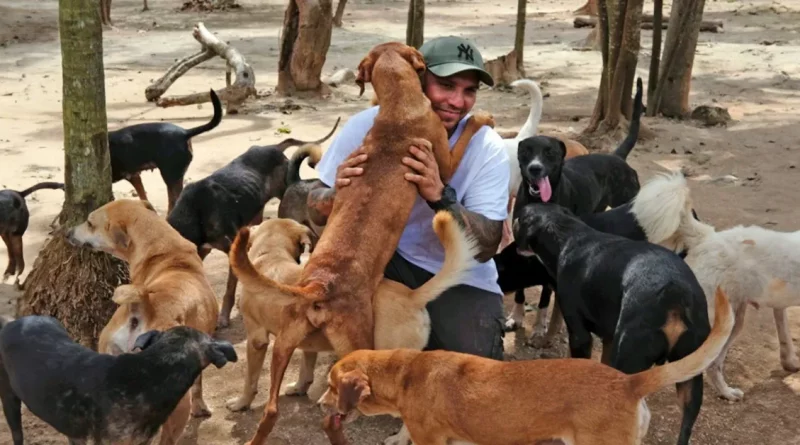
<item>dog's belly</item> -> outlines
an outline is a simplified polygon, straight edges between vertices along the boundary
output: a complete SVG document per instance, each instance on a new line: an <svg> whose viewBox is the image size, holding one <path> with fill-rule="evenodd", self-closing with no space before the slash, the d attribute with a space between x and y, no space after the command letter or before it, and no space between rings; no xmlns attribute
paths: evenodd
<svg viewBox="0 0 800 445"><path fill-rule="evenodd" d="M790 283L780 278L772 278L767 284L761 297L753 303L767 306L773 308L782 309L800 305L800 289L794 286Z"/></svg>

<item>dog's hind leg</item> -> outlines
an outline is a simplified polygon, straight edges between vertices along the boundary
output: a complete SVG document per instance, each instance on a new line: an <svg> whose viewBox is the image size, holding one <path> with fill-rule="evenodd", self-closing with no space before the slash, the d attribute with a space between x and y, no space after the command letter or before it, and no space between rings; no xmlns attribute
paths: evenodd
<svg viewBox="0 0 800 445"><path fill-rule="evenodd" d="M698 416L702 404L703 396L703 378L702 373L690 380L676 384L677 395L680 407L683 413L681 427L677 445L688 445L692 430Z"/></svg>
<svg viewBox="0 0 800 445"><path fill-rule="evenodd" d="M550 302L551 302L553 291L546 283L542 288L540 295L535 324L532 334L529 340L529 344L536 345L540 348L548 347L552 338L547 338L546 329Z"/></svg>
<svg viewBox="0 0 800 445"><path fill-rule="evenodd" d="M269 344L269 334L262 329L254 326L252 329L259 329L260 332L252 337L247 339L247 365L243 392L239 398L229 400L226 407L233 412L247 410L258 392L258 383L261 372Z"/></svg>
<svg viewBox="0 0 800 445"><path fill-rule="evenodd" d="M315 352L304 351L299 374L298 381L288 385L285 394L288 395L306 395L314 380L314 371L318 354Z"/></svg>
<svg viewBox="0 0 800 445"><path fill-rule="evenodd" d="M228 277L227 281L225 294L223 296L223 303L218 318L217 326L224 328L230 325L230 315L235 302L235 293L238 282L238 280L231 267L229 267Z"/></svg>
<svg viewBox="0 0 800 445"><path fill-rule="evenodd" d="M178 198L182 192L183 188L183 179L181 178L180 180L172 181L166 184L167 188L168 200L168 209L167 214L169 215L174 207L176 202Z"/></svg>
<svg viewBox="0 0 800 445"><path fill-rule="evenodd" d="M737 401L743 399L743 393L740 389L731 387L725 382L724 373L724 364L728 350L742 330L744 326L745 316L747 308L747 303L739 305L735 310L735 317L733 329L721 352L707 370L707 373L712 384L715 388L721 398L731 401Z"/></svg>
<svg viewBox="0 0 800 445"><path fill-rule="evenodd" d="M12 391L8 382L8 375L3 375L0 379L3 379L0 385L0 390L2 393L2 406L9 429L11 432L13 443L15 445L23 445L23 434L21 410L21 401ZM2 374L6 374L5 370L1 370Z"/></svg>
<svg viewBox="0 0 800 445"><path fill-rule="evenodd" d="M10 239L16 266L15 274L16 276L15 283L20 290L22 287L20 283L20 277L24 270L25 266L24 257L24 253L23 240L21 235L11 235Z"/></svg>
<svg viewBox="0 0 800 445"><path fill-rule="evenodd" d="M783 369L790 372L796 372L800 370L800 366L789 328L788 319L786 309L773 309L780 346L780 356Z"/></svg>
<svg viewBox="0 0 800 445"><path fill-rule="evenodd" d="M10 276L14 275L17 267L16 264L16 257L14 253L11 241L11 235L2 234L2 238L7 248L8 260L8 265L3 275L3 281L7 280Z"/></svg>
<svg viewBox="0 0 800 445"><path fill-rule="evenodd" d="M190 417L192 401L192 389L185 394L176 407L162 426L159 445L175 445L181 436Z"/></svg>
<svg viewBox="0 0 800 445"><path fill-rule="evenodd" d="M524 289L518 289L515 293L515 298L514 300L515 304L513 309L506 319L504 327L506 331L512 331L521 328L523 324L525 312L525 298Z"/></svg>
<svg viewBox="0 0 800 445"><path fill-rule="evenodd" d="M211 416L211 412L204 401L202 383L202 374L200 374L195 381L191 389L192 396L191 401L191 415L194 417L207 417Z"/></svg>
<svg viewBox="0 0 800 445"><path fill-rule="evenodd" d="M134 188L140 200L148 201L147 195L141 180L140 173L136 173L127 178L127 179L131 184Z"/></svg>

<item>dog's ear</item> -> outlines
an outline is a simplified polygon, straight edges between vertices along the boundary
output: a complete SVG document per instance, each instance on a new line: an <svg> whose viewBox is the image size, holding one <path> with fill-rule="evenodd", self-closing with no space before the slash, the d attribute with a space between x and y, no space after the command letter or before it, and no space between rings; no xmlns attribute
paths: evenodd
<svg viewBox="0 0 800 445"><path fill-rule="evenodd" d="M420 74L426 70L426 65L423 57L420 51L413 47L407 46L407 51L404 55L405 57L416 71Z"/></svg>
<svg viewBox="0 0 800 445"><path fill-rule="evenodd" d="M114 224L109 227L109 234L114 247L123 250L127 250L130 244L130 239L127 233L127 230L125 226L121 224Z"/></svg>
<svg viewBox="0 0 800 445"><path fill-rule="evenodd" d="M567 153L567 149L566 145L562 140L558 139L556 139L560 149L560 153L562 160L565 159Z"/></svg>
<svg viewBox="0 0 800 445"><path fill-rule="evenodd" d="M156 330L152 330L146 332L142 334L137 337L133 346L133 350L145 350L153 344L157 342L163 334L163 332Z"/></svg>
<svg viewBox="0 0 800 445"><path fill-rule="evenodd" d="M358 68L358 73L355 82L360 88L359 98L361 97L365 90L365 84L371 82L371 75L374 63L375 63L374 56L371 52L360 62Z"/></svg>
<svg viewBox="0 0 800 445"><path fill-rule="evenodd" d="M238 357L231 343L224 341L213 340L209 345L206 353L209 360L215 367L220 368L229 362L237 362Z"/></svg>
<svg viewBox="0 0 800 445"><path fill-rule="evenodd" d="M157 212L156 210L150 202L145 200L140 200L140 201L145 208L157 214Z"/></svg>
<svg viewBox="0 0 800 445"><path fill-rule="evenodd" d="M367 376L361 371L356 369L343 374L340 379L337 390L338 394L337 409L339 413L348 413L357 408L358 404L371 395L371 392Z"/></svg>

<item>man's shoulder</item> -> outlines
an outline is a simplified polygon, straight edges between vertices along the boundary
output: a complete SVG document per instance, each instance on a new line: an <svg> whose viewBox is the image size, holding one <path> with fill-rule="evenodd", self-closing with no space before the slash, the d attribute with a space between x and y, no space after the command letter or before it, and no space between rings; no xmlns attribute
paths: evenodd
<svg viewBox="0 0 800 445"><path fill-rule="evenodd" d="M507 160L508 155L505 149L505 143L501 136L492 127L485 125L477 131L470 141L470 145L472 145L480 148L479 152L483 154L485 159L499 157L503 160Z"/></svg>

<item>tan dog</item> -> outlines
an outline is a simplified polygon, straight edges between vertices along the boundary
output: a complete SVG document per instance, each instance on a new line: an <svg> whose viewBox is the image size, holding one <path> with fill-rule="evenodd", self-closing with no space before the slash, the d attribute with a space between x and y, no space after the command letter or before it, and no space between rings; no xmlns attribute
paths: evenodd
<svg viewBox="0 0 800 445"><path fill-rule="evenodd" d="M339 357L358 349L372 349L374 345L374 317L372 300L383 277L384 270L395 250L418 194L416 186L403 177L412 170L401 162L412 145L424 147L434 153L446 153L448 159L442 160L437 156L443 178L448 178L460 159L456 156L451 158L446 130L422 90L418 72L426 68L421 53L409 46L394 42L376 46L360 63L357 84L371 81L382 105L360 149L369 156L370 167L360 176L352 178L350 186L338 190L325 228L297 284L289 286L263 277L276 290L293 299L284 308L271 363L271 384L269 401L250 445L263 445L277 420L279 389L292 353L309 334L320 329ZM462 153L472 135L465 131L452 154Z"/></svg>
<svg viewBox="0 0 800 445"><path fill-rule="evenodd" d="M113 301L120 305L100 334L97 352L115 355L131 351L138 336L150 330L163 331L178 325L186 325L210 335L214 332L219 309L216 297L205 275L202 262L194 245L186 240L161 217L147 201L123 199L111 202L93 211L85 222L71 229L67 235L71 243L88 247L111 254L129 264L131 284L119 286L114 292ZM202 374L162 428L160 444L164 445L177 443L191 414L195 416L208 416L210 412L202 398Z"/></svg>
<svg viewBox="0 0 800 445"><path fill-rule="evenodd" d="M387 414L402 417L415 445L445 445L458 442L479 445L545 444L552 445L640 445L648 429L650 415L644 397L666 386L687 380L703 372L719 353L730 334L733 324L733 313L724 293L717 288L715 323L706 341L694 352L682 359L635 374L628 375L596 361L583 359L556 359L504 362L454 352L440 351L421 352L401 349L392 351L357 351L336 362L329 374L329 388L319 400L320 404L335 410L334 423L351 422L361 413L369 416Z"/></svg>
<svg viewBox="0 0 800 445"><path fill-rule="evenodd" d="M277 335L281 322L282 306L291 302L262 279L263 275L286 284L296 283L304 267L298 263L305 246L310 246L311 229L290 219L270 219L251 230L249 253L243 248L248 237L239 237L232 246L231 265L245 287L239 302L247 334L247 370L242 396L228 402L228 408L234 411L247 409L257 393L258 380L269 343L269 335ZM445 259L441 270L416 291L389 279L382 279L373 302L375 322L374 343L376 349L407 348L421 350L427 343L430 332L430 319L425 307L445 290L457 284L473 263L477 248L473 240L469 238L449 212L438 212L433 221L433 228L445 249ZM299 380L287 388L286 395L304 395L313 382L317 352L332 351L332 346L321 332L317 331L306 337L299 346L304 353Z"/></svg>

